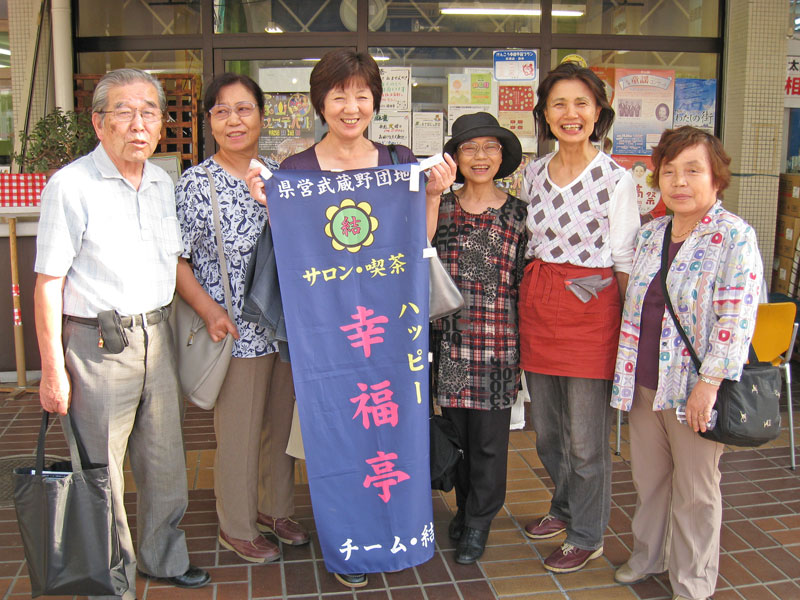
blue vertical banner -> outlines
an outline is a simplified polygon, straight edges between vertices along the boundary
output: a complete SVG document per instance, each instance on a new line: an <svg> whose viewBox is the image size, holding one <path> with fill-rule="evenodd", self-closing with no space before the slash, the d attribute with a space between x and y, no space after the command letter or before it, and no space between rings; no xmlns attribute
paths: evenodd
<svg viewBox="0 0 800 600"><path fill-rule="evenodd" d="M426 241L424 181L410 187L410 177L423 178L408 165L396 165L346 172L278 171L265 184L285 317L315 522L327 570L340 573L378 572L406 568L428 561L435 552L429 466L428 401L428 262L423 256Z"/></svg>

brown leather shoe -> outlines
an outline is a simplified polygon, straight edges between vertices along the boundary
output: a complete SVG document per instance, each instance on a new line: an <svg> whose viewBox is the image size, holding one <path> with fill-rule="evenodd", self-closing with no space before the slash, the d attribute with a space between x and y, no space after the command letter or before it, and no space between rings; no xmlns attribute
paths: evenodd
<svg viewBox="0 0 800 600"><path fill-rule="evenodd" d="M309 543L310 539L308 532L302 525L290 518L275 518L258 512L257 527L263 533L269 533L274 535L282 542L288 545L298 546Z"/></svg>
<svg viewBox="0 0 800 600"><path fill-rule="evenodd" d="M561 547L555 550L544 562L544 566L547 570L558 573L569 573L577 571L584 567L588 561L600 557L603 553L603 547L593 550L584 550L576 547L569 543L564 543Z"/></svg>
<svg viewBox="0 0 800 600"><path fill-rule="evenodd" d="M253 540L243 540L230 537L221 530L218 538L220 545L232 551L245 560L254 563L265 563L274 561L280 558L280 551L278 547L259 535Z"/></svg>
<svg viewBox="0 0 800 600"><path fill-rule="evenodd" d="M563 533L566 529L567 523L549 514L544 516L537 521L526 525L524 531L526 536L533 539L547 539Z"/></svg>

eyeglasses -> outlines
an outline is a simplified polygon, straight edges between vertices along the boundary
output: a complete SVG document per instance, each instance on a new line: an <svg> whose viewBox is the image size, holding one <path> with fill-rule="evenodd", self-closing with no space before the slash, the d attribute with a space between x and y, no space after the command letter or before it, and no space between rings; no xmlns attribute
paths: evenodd
<svg viewBox="0 0 800 600"><path fill-rule="evenodd" d="M472 156L478 153L479 149L483 149L484 153L489 156L494 156L499 154L502 150L502 145L498 142L486 142L485 144L481 145L475 142L467 141L458 146L458 150L463 154L467 156Z"/></svg>
<svg viewBox="0 0 800 600"><path fill-rule="evenodd" d="M234 108L225 104L219 104L212 107L209 111L212 118L220 120L228 119L235 110L238 117L241 118L249 117L257 107L255 103L247 101L243 101L235 104Z"/></svg>
<svg viewBox="0 0 800 600"><path fill-rule="evenodd" d="M149 123L161 121L163 114L161 110L151 108L139 109L125 107L107 111L97 111L101 114L112 114L117 121L124 122L132 122L137 112L141 115L143 121Z"/></svg>

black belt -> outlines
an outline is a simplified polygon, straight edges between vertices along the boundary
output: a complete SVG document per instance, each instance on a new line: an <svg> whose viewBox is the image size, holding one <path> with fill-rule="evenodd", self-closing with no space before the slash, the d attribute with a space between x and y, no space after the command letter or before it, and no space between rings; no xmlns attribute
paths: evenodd
<svg viewBox="0 0 800 600"><path fill-rule="evenodd" d="M167 319L170 312L168 305L149 312L145 314L145 317L147 325L154 325ZM130 328L136 326L142 326L142 314L138 314L130 316L120 316L121 323L124 328ZM90 318L67 315L66 319L80 324L99 327L98 318Z"/></svg>

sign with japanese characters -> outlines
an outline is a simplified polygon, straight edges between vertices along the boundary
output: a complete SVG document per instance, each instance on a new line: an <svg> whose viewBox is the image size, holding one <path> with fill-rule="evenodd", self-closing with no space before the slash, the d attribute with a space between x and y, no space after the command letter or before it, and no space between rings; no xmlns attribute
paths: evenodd
<svg viewBox="0 0 800 600"><path fill-rule="evenodd" d="M494 50L493 55L494 77L497 81L531 81L537 78L537 54L536 50Z"/></svg>
<svg viewBox="0 0 800 600"><path fill-rule="evenodd" d="M407 568L429 560L435 552L429 466L428 401L428 262L422 255L426 245L424 182L417 181L419 191L410 191L412 171L419 180L422 176L408 164L344 172L278 171L265 183L291 356L294 381L316 526L327 569L339 573L379 572Z"/></svg>
<svg viewBox="0 0 800 600"><path fill-rule="evenodd" d="M382 85L381 111L410 111L411 107L411 69L408 67L381 67L380 70Z"/></svg>
<svg viewBox="0 0 800 600"><path fill-rule="evenodd" d="M784 106L790 108L800 108L800 55L789 55L786 60L787 68L786 82L784 87L785 89L785 99Z"/></svg>
<svg viewBox="0 0 800 600"><path fill-rule="evenodd" d="M716 79L694 79L676 78L675 83L674 110L673 126L678 127L686 125L694 126L713 135L716 108Z"/></svg>
<svg viewBox="0 0 800 600"><path fill-rule="evenodd" d="M674 80L674 70L640 70L615 68L615 81L614 106L616 113L613 135L613 152L618 155L650 155L657 144L663 131L672 126L673 118Z"/></svg>

